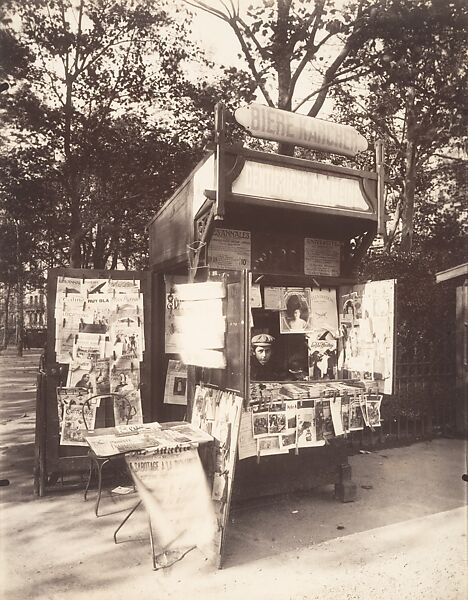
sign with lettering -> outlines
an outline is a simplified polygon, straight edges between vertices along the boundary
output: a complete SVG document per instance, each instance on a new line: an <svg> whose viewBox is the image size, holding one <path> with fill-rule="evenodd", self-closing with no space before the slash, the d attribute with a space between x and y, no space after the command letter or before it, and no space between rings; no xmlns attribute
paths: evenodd
<svg viewBox="0 0 468 600"><path fill-rule="evenodd" d="M239 108L235 111L235 117L238 123L245 127L253 136L280 142L284 142L332 153L353 157L359 152L367 150L367 142L363 136L351 126L334 123L254 103L247 106Z"/></svg>
<svg viewBox="0 0 468 600"><path fill-rule="evenodd" d="M371 213L372 211L366 199L358 178L350 177L345 177L264 163L247 159L240 174L232 185L232 193L251 197L272 199L284 202L290 202L319 207L350 210Z"/></svg>
<svg viewBox="0 0 468 600"><path fill-rule="evenodd" d="M218 269L236 270L251 269L251 235L250 231L215 228L210 242L208 254L208 259L210 267Z"/></svg>
<svg viewBox="0 0 468 600"><path fill-rule="evenodd" d="M304 243L304 271L306 275L314 275L331 276L335 277L340 275L340 242L331 240L305 238Z"/></svg>

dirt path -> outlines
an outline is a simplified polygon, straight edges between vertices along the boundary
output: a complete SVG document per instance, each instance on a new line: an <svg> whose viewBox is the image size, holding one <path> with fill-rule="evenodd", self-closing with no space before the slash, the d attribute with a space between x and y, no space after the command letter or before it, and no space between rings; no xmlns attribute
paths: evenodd
<svg viewBox="0 0 468 600"><path fill-rule="evenodd" d="M135 499L124 499L118 505L105 498L106 516L95 518L92 502L83 502L81 490L59 490L40 499L33 495L35 373L40 355L30 352L22 360L10 355L0 357L0 453L2 477L10 479L10 486L0 488L1 563L4 577L0 595L1 600L178 600L243 599L276 600L306 600L330 598L361 600L464 600L466 596L466 484L460 478L466 467L464 441L442 439L350 458L359 492L358 502L347 504L335 503L331 485L308 494L296 494L253 502L233 511L224 571L211 570L197 552L167 571L152 572L146 518L143 512L136 512L122 533L122 543L113 544L112 533L121 519L124 505L131 506Z"/></svg>

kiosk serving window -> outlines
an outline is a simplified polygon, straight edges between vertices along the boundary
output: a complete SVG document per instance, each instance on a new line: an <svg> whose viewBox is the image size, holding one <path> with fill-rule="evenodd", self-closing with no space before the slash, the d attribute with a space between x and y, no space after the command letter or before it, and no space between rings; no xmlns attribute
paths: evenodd
<svg viewBox="0 0 468 600"><path fill-rule="evenodd" d="M262 380L262 369L268 380L288 380L313 381L359 379L368 383L373 382L380 392L391 393L393 362L394 281L379 281L360 285L326 288L273 286L254 284L250 287L251 335L251 380ZM257 345L268 348L268 360L263 369L258 366L261 350L256 350Z"/></svg>

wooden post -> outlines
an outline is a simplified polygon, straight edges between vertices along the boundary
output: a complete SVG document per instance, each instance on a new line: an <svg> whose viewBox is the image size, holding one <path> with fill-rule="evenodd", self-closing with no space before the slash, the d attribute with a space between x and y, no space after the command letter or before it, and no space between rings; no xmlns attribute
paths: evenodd
<svg viewBox="0 0 468 600"><path fill-rule="evenodd" d="M377 140L375 143L376 169L377 175L377 234L383 236L385 235L385 161L385 148L383 140Z"/></svg>
<svg viewBox="0 0 468 600"><path fill-rule="evenodd" d="M225 122L225 110L222 103L217 103L215 107L215 131L216 153L216 172L215 176L216 186L216 207L214 216L215 220L221 220L224 218L225 208L224 204L225 198L225 181L224 150L225 134L224 130Z"/></svg>

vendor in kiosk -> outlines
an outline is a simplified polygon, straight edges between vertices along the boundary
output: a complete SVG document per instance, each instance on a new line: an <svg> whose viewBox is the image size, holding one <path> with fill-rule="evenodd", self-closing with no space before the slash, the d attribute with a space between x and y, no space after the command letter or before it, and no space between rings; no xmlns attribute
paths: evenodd
<svg viewBox="0 0 468 600"><path fill-rule="evenodd" d="M271 335L266 333L262 333L252 337L251 344L251 380L256 381L270 381L278 379L278 373L273 364L273 345L276 339Z"/></svg>

